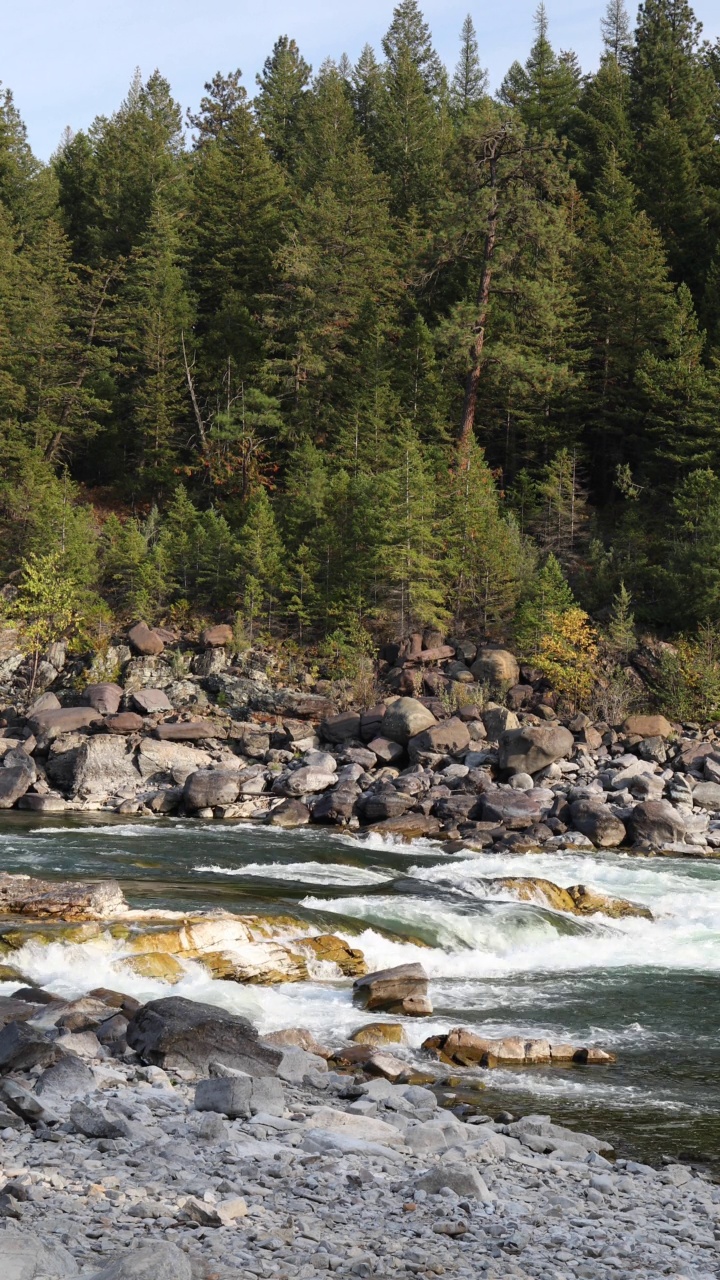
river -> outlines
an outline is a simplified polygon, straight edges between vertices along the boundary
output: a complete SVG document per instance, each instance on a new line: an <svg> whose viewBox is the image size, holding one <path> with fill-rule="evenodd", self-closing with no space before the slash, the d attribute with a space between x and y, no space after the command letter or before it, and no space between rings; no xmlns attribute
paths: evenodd
<svg viewBox="0 0 720 1280"><path fill-rule="evenodd" d="M444 853L441 844L421 841L409 846L373 838L361 840L326 829L285 832L266 827L178 820L118 821L38 819L15 813L3 815L0 831L1 869L51 878L117 878L133 907L222 908L237 912L289 913L353 939L373 969L419 959L429 972L435 1013L431 1018L405 1021L411 1044L462 1023L492 1037L513 1034L600 1045L617 1053L617 1064L606 1067L532 1067L489 1071L480 1104L488 1111L547 1111L560 1121L612 1138L621 1150L649 1160L681 1156L720 1165L720 863L570 851L536 855ZM248 1015L264 1032L286 1026L307 1026L320 1038L352 1029L367 1018L352 1007L349 981L320 981L261 988L214 980L193 962L175 987L123 973L122 988L143 999L173 992L216 1003ZM123 943L27 944L12 959L31 979L63 995L77 995L97 985L118 986ZM562 886L580 883L650 906L655 920L576 919L531 904L489 896L482 879L509 875L542 876ZM10 994L13 984L0 984L0 994Z"/></svg>

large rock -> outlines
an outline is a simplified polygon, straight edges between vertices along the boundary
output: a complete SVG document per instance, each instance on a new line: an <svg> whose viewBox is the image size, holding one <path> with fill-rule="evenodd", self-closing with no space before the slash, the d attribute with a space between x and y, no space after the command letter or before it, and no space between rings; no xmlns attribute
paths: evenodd
<svg viewBox="0 0 720 1280"><path fill-rule="evenodd" d="M628 833L632 841L658 847L683 841L686 833L686 824L681 814L666 800L651 800L636 805L628 821Z"/></svg>
<svg viewBox="0 0 720 1280"><path fill-rule="evenodd" d="M666 738L672 734L672 724L662 715L649 715L635 714L627 717L623 723L622 729L626 734L643 738L661 737Z"/></svg>
<svg viewBox="0 0 720 1280"><path fill-rule="evenodd" d="M221 648L231 645L233 640L233 632L232 627L227 624L219 624L214 626L207 628L201 633L201 642L205 648Z"/></svg>
<svg viewBox="0 0 720 1280"><path fill-rule="evenodd" d="M128 638L135 651L143 656L157 656L164 651L164 642L155 630L148 627L146 623L141 621L131 628L128 633Z"/></svg>
<svg viewBox="0 0 720 1280"><path fill-rule="evenodd" d="M134 752L128 749L124 737L100 734L87 739L79 749L75 761L72 789L74 794L84 799L95 797L104 798L118 791L133 790L141 783L140 775L134 763Z"/></svg>
<svg viewBox="0 0 720 1280"><path fill-rule="evenodd" d="M325 741L333 743L340 743L350 739L360 739L360 714L353 712L344 712L337 715L329 717L323 721L320 728L321 736Z"/></svg>
<svg viewBox="0 0 720 1280"><path fill-rule="evenodd" d="M502 689L516 685L519 681L520 672L517 661L511 652L502 648L484 647L479 650L475 660L470 668L471 673L478 683L488 685L494 689Z"/></svg>
<svg viewBox="0 0 720 1280"><path fill-rule="evenodd" d="M90 1280L192 1280L193 1273L190 1258L176 1244L155 1239L151 1244L140 1244L120 1253L92 1276Z"/></svg>
<svg viewBox="0 0 720 1280"><path fill-rule="evenodd" d="M534 774L559 760L570 756L575 746L573 735L568 729L560 726L529 726L513 730L508 730L501 735L499 747L499 767L510 774L523 773Z"/></svg>
<svg viewBox="0 0 720 1280"><path fill-rule="evenodd" d="M110 880L91 883L73 882L48 882L23 875L0 874L0 915L18 915L65 920L93 920L110 919L128 908L118 883Z"/></svg>
<svg viewBox="0 0 720 1280"><path fill-rule="evenodd" d="M233 803L237 799L240 789L237 772L220 769L203 769L189 775L184 784L184 802L187 808L192 811Z"/></svg>
<svg viewBox="0 0 720 1280"><path fill-rule="evenodd" d="M440 832L440 821L434 816L414 811L409 811L403 815L389 818L373 823L368 829L377 833L383 837L399 838L406 841L424 838L432 839Z"/></svg>
<svg viewBox="0 0 720 1280"><path fill-rule="evenodd" d="M435 717L429 709L416 699L408 697L401 697L389 705L382 722L383 736L404 746L408 743L411 738L429 728L437 723Z"/></svg>
<svg viewBox="0 0 720 1280"><path fill-rule="evenodd" d="M105 729L113 734L124 735L138 732L144 730L144 721L141 715L135 712L122 712L109 717L105 721Z"/></svg>
<svg viewBox="0 0 720 1280"><path fill-rule="evenodd" d="M456 717L451 717L422 731L412 737L408 745L408 750L411 761L416 761L423 752L440 755L452 755L467 748L470 743L470 734L466 723Z"/></svg>
<svg viewBox="0 0 720 1280"><path fill-rule="evenodd" d="M146 783L174 782L183 785L190 774L206 768L211 764L211 757L207 752L182 743L163 742L153 738L146 737L141 740L136 763L141 776Z"/></svg>
<svg viewBox="0 0 720 1280"><path fill-rule="evenodd" d="M46 743L50 743L62 735L97 724L103 720L99 712L89 707L66 707L60 709L41 711L29 718L29 723L37 737Z"/></svg>
<svg viewBox="0 0 720 1280"><path fill-rule="evenodd" d="M194 1098L194 1108L198 1111L208 1111L222 1114L231 1119L248 1119L251 1114L252 1076L239 1073L233 1076L215 1077L200 1080L196 1086Z"/></svg>
<svg viewBox="0 0 720 1280"><path fill-rule="evenodd" d="M548 813L555 798L552 793L541 789L535 789L531 791L507 790L493 788L481 796L482 816L484 821L501 823L510 829L521 830L536 824Z"/></svg>
<svg viewBox="0 0 720 1280"><path fill-rule="evenodd" d="M0 768L0 809L9 809L27 792L35 777L35 770L22 765L6 768Z"/></svg>
<svg viewBox="0 0 720 1280"><path fill-rule="evenodd" d="M156 688L141 688L132 693L132 701L137 710L144 714L166 713L173 710L172 704L163 690Z"/></svg>
<svg viewBox="0 0 720 1280"><path fill-rule="evenodd" d="M567 892L573 902L577 914L583 915L602 914L617 919L633 917L653 920L652 912L646 907L625 900L600 893L587 886L581 884L568 887Z"/></svg>
<svg viewBox="0 0 720 1280"><path fill-rule="evenodd" d="M162 723L156 727L155 732L158 739L162 741L195 741L217 739L225 739L227 735L224 729L208 720L200 719L198 720L169 723Z"/></svg>
<svg viewBox="0 0 720 1280"><path fill-rule="evenodd" d="M369 1011L380 1010L395 1014L404 1014L412 1016L426 1016L432 1013L432 1006L428 993L428 976L421 964L414 963L397 966L383 971L377 971L358 978L353 984L353 1001Z"/></svg>
<svg viewBox="0 0 720 1280"><path fill-rule="evenodd" d="M713 811L720 810L720 783L712 781L702 781L697 784L692 793L693 805Z"/></svg>
<svg viewBox="0 0 720 1280"><path fill-rule="evenodd" d="M65 1280L78 1275L77 1263L71 1253L61 1243L45 1241L34 1231L14 1224L6 1220L5 1227L0 1233L0 1251L3 1280Z"/></svg>
<svg viewBox="0 0 720 1280"><path fill-rule="evenodd" d="M127 1028L127 1042L145 1062L165 1068L182 1068L208 1074L211 1061L257 1076L272 1075L282 1060L282 1053L259 1041L257 1031L246 1018L228 1012L218 1007L195 1002L179 997L169 997L145 1004L132 1018Z"/></svg>
<svg viewBox="0 0 720 1280"><path fill-rule="evenodd" d="M329 772L326 768L317 768L313 766L302 766L285 777L280 779L274 784L272 789L275 794L284 794L290 796L298 796L320 792L335 786L338 780L336 772Z"/></svg>
<svg viewBox="0 0 720 1280"><path fill-rule="evenodd" d="M29 1070L37 1065L44 1066L56 1061L60 1053L55 1042L51 1041L42 1030L31 1026L24 1022L16 1022L7 1023L0 1031L0 1072Z"/></svg>
<svg viewBox="0 0 720 1280"><path fill-rule="evenodd" d="M393 787L386 787L377 791L365 793L358 802L358 808L364 823L373 823L400 816L406 813L416 801L415 797L400 791Z"/></svg>
<svg viewBox="0 0 720 1280"><path fill-rule="evenodd" d="M491 1204L492 1198L485 1182L475 1169L467 1165L458 1163L440 1163L415 1179L415 1188L433 1196L448 1188L464 1199L469 1198Z"/></svg>
<svg viewBox="0 0 720 1280"><path fill-rule="evenodd" d="M103 682L86 686L84 693L85 700L89 706L103 715L115 715L118 711L123 694L123 690L115 683Z"/></svg>
<svg viewBox="0 0 720 1280"><path fill-rule="evenodd" d="M616 847L622 844L626 838L626 830L623 823L602 800L582 799L573 802L569 807L573 828L590 838L597 847L606 848Z"/></svg>

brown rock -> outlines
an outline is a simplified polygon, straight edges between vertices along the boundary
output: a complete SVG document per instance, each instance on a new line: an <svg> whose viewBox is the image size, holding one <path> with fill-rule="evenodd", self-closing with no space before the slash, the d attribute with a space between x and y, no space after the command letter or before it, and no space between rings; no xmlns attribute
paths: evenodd
<svg viewBox="0 0 720 1280"><path fill-rule="evenodd" d="M89 706L103 715L114 715L118 710L122 698L123 690L115 683L100 683L87 686L84 692L84 696Z"/></svg>
<svg viewBox="0 0 720 1280"><path fill-rule="evenodd" d="M434 716L423 703L414 698L402 697L391 703L386 712L382 726L383 736L405 746L412 737L435 724L436 720Z"/></svg>
<svg viewBox="0 0 720 1280"><path fill-rule="evenodd" d="M340 743L350 739L360 739L360 715L354 712L349 711L325 718L320 727L320 732L323 739L331 743Z"/></svg>
<svg viewBox="0 0 720 1280"><path fill-rule="evenodd" d="M534 774L556 761L570 756L575 746L574 738L570 731L560 726L529 726L504 732L500 737L499 764L500 768L511 774L522 772Z"/></svg>
<svg viewBox="0 0 720 1280"><path fill-rule="evenodd" d="M155 656L161 654L164 650L164 642L157 632L148 627L146 623L141 621L131 628L128 633L128 638L135 651L144 656Z"/></svg>
<svg viewBox="0 0 720 1280"><path fill-rule="evenodd" d="M370 740L368 744L369 749L374 753L381 764L392 764L403 757L404 753L403 747L398 743L383 737L377 737Z"/></svg>
<svg viewBox="0 0 720 1280"><path fill-rule="evenodd" d="M310 952L320 961L335 963L345 976L358 977L367 974L368 968L361 950L352 948L346 941L332 934L325 934L312 937L304 937L296 939L291 945L301 951Z"/></svg>
<svg viewBox="0 0 720 1280"><path fill-rule="evenodd" d="M623 723L623 731L627 734L642 738L658 737L667 738L673 732L671 723L662 715L642 715L638 714L628 716Z"/></svg>
<svg viewBox="0 0 720 1280"><path fill-rule="evenodd" d="M311 815L307 806L297 799L288 798L271 810L266 820L268 825L291 829L300 826L307 825L311 819Z"/></svg>
<svg viewBox="0 0 720 1280"><path fill-rule="evenodd" d="M681 815L667 800L651 800L636 805L628 822L628 833L633 841L645 843L656 847L684 840L686 829L685 823Z"/></svg>
<svg viewBox="0 0 720 1280"><path fill-rule="evenodd" d="M122 712L109 717L105 721L105 727L110 733L119 735L137 732L144 728L144 721L141 715L134 712Z"/></svg>
<svg viewBox="0 0 720 1280"><path fill-rule="evenodd" d="M408 750L411 761L417 760L420 754L426 752L441 755L454 754L468 747L470 743L470 735L467 725L461 718L451 717L418 733L411 738L408 745Z"/></svg>
<svg viewBox="0 0 720 1280"><path fill-rule="evenodd" d="M0 914L28 915L40 918L53 917L66 920L99 920L111 918L128 908L120 887L115 881L101 881L90 884L79 882L48 882L27 876L0 873Z"/></svg>
<svg viewBox="0 0 720 1280"><path fill-rule="evenodd" d="M219 648L231 645L233 640L233 632L232 627L226 624L219 624L214 626L207 628L201 633L201 643L206 648Z"/></svg>
<svg viewBox="0 0 720 1280"><path fill-rule="evenodd" d="M64 734L99 723L102 719L101 714L92 708L86 707L69 707L57 709L41 711L33 715L29 720L36 735L47 743Z"/></svg>
<svg viewBox="0 0 720 1280"><path fill-rule="evenodd" d="M440 831L440 823L436 817L415 812L408 812L400 816L388 818L383 821L376 822L366 829L377 833L383 836L393 836L407 841L422 838L434 838Z"/></svg>
<svg viewBox="0 0 720 1280"><path fill-rule="evenodd" d="M626 838L625 826L620 819L615 816L603 801L586 799L573 802L570 807L570 814L574 828L591 839L596 846L604 848L616 847L622 844Z"/></svg>
<svg viewBox="0 0 720 1280"><path fill-rule="evenodd" d="M575 885L568 888L567 893L572 900L577 914L585 915L599 913L616 919L635 917L653 920L653 914L648 908L625 900L600 893L584 885Z"/></svg>
<svg viewBox="0 0 720 1280"><path fill-rule="evenodd" d="M332 1051L319 1044L311 1032L304 1028L288 1028L271 1033L263 1037L264 1042L276 1047L285 1048L299 1048L307 1052L327 1059L333 1056Z"/></svg>
<svg viewBox="0 0 720 1280"><path fill-rule="evenodd" d="M184 786L184 801L188 810L195 811L233 803L237 799L240 789L237 772L223 769L201 769L192 773L186 778Z"/></svg>
<svg viewBox="0 0 720 1280"><path fill-rule="evenodd" d="M480 649L470 669L473 676L480 684L489 684L493 689L511 687L519 683L520 670L517 661L512 653L507 650L488 646Z"/></svg>
<svg viewBox="0 0 720 1280"><path fill-rule="evenodd" d="M378 971L359 978L353 984L353 998L356 1003L369 1010L384 1010L391 1013L413 1016L426 1016L432 1013L432 1006L428 993L428 977L422 965L416 963L397 966L383 971Z"/></svg>
<svg viewBox="0 0 720 1280"><path fill-rule="evenodd" d="M363 1025L351 1033L350 1038L354 1043L376 1047L391 1043L403 1045L409 1044L403 1025L399 1023L374 1022Z"/></svg>

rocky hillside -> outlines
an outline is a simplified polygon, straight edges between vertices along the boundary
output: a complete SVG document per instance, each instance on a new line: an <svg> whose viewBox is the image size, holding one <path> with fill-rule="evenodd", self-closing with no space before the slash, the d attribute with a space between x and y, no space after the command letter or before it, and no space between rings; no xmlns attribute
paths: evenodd
<svg viewBox="0 0 720 1280"><path fill-rule="evenodd" d="M234 654L230 627L212 626L195 645L170 631L138 624L121 640L88 660L68 660L64 644L53 645L38 669L41 692L29 693L26 662L11 632L0 638L0 806L37 812L112 811L121 814L182 814L207 819L250 819L287 827L323 823L403 838L433 837L477 848L558 846L619 847L711 857L720 845L720 740L713 729L671 723L661 715L631 715L622 724L594 723L584 714L562 719L548 683L504 649L449 643L438 632L410 638L403 647L386 646L378 670L382 700L364 709L338 710L342 689L304 673L293 687L274 679L267 653Z"/></svg>

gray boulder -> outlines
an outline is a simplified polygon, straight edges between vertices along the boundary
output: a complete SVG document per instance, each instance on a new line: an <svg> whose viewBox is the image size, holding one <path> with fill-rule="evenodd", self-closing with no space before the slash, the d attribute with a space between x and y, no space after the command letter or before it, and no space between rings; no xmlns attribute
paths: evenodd
<svg viewBox="0 0 720 1280"><path fill-rule="evenodd" d="M692 793L692 800L694 805L700 807L710 810L715 811L720 809L720 783L713 781L704 781L698 783L695 787Z"/></svg>
<svg viewBox="0 0 720 1280"><path fill-rule="evenodd" d="M93 1276L91 1280L192 1280L192 1268L189 1256L173 1243L155 1240L149 1245L140 1245L120 1254Z"/></svg>
<svg viewBox="0 0 720 1280"><path fill-rule="evenodd" d="M573 752L575 745L572 733L563 726L530 726L506 731L500 736L499 749L499 767L510 774L523 772L534 774L561 759L569 757Z"/></svg>
<svg viewBox="0 0 720 1280"><path fill-rule="evenodd" d="M311 765L304 766L281 778L272 787L274 794L283 794L291 796L299 796L324 791L333 786L337 783L337 772L331 772L326 768L318 768Z"/></svg>
<svg viewBox="0 0 720 1280"><path fill-rule="evenodd" d="M86 799L96 796L102 798L119 790L135 789L141 781L139 772L135 766L133 749L129 750L124 737L104 734L99 734L85 740L78 750L75 758L72 788L74 794Z"/></svg>
<svg viewBox="0 0 720 1280"><path fill-rule="evenodd" d="M325 741L333 743L340 743L350 739L360 739L360 715L354 712L344 712L327 718L322 723L320 728L321 736Z"/></svg>
<svg viewBox="0 0 720 1280"><path fill-rule="evenodd" d="M63 1280L67 1277L77 1277L78 1269L75 1260L68 1250L58 1243L45 1241L35 1231L7 1222L5 1228L0 1234L0 1255L2 1259L3 1280Z"/></svg>
<svg viewBox="0 0 720 1280"><path fill-rule="evenodd" d="M416 761L422 753L428 753L442 755L452 755L467 748L470 743L470 734L466 723L456 717L451 717L412 736L408 745L408 751L411 761Z"/></svg>
<svg viewBox="0 0 720 1280"><path fill-rule="evenodd" d="M40 1030L30 1026L23 1022L9 1022L0 1032L0 1072L26 1070L38 1065L46 1065L54 1061L60 1055L56 1045Z"/></svg>
<svg viewBox="0 0 720 1280"><path fill-rule="evenodd" d="M63 1099L82 1097L95 1089L95 1078L91 1069L75 1054L67 1054L42 1072L35 1085L35 1092L39 1095L47 1095L51 1100L54 1096Z"/></svg>
<svg viewBox="0 0 720 1280"><path fill-rule="evenodd" d="M626 830L623 823L602 800L581 799L571 803L570 812L573 828L587 836L597 847L610 848L620 846L626 838Z"/></svg>
<svg viewBox="0 0 720 1280"><path fill-rule="evenodd" d="M448 1188L461 1197L476 1199L487 1203L492 1200L487 1185L477 1171L465 1163L447 1163L443 1162L417 1177L414 1184L417 1190L422 1190L429 1194L437 1194L444 1188Z"/></svg>
<svg viewBox="0 0 720 1280"><path fill-rule="evenodd" d="M636 805L628 821L628 834L635 843L645 843L658 847L668 844L683 841L686 833L686 823L682 816L667 800L652 800Z"/></svg>
<svg viewBox="0 0 720 1280"><path fill-rule="evenodd" d="M257 1031L245 1017L232 1014L218 1007L195 1002L181 997L169 997L148 1003L136 1012L127 1027L127 1042L146 1063L167 1068L187 1068L207 1075L211 1062L218 1062L256 1076L272 1074L281 1062L282 1053L269 1047L259 1040Z"/></svg>
<svg viewBox="0 0 720 1280"><path fill-rule="evenodd" d="M35 777L35 770L28 768L24 765L17 765L7 768L0 768L0 809L9 809L25 794L34 781Z"/></svg>
<svg viewBox="0 0 720 1280"><path fill-rule="evenodd" d="M368 974L356 979L353 984L353 1002L370 1011L377 1010L413 1016L426 1016L432 1013L432 1006L428 993L428 975L420 963L411 963Z"/></svg>
<svg viewBox="0 0 720 1280"><path fill-rule="evenodd" d="M430 710L415 698L401 697L389 705L382 722L382 731L384 737L405 746L411 738L436 724L436 719Z"/></svg>
<svg viewBox="0 0 720 1280"><path fill-rule="evenodd" d="M211 1077L199 1081L195 1089L194 1110L215 1112L226 1116L231 1119L243 1118L248 1119L251 1113L252 1076L239 1073L218 1078Z"/></svg>
<svg viewBox="0 0 720 1280"><path fill-rule="evenodd" d="M30 724L38 738L49 744L56 738L79 729L86 728L101 721L102 717L99 712L89 707L67 707L41 711L28 718Z"/></svg>
<svg viewBox="0 0 720 1280"><path fill-rule="evenodd" d="M535 789L531 791L509 790L493 788L481 797L483 821L498 822L511 829L521 830L536 824L549 812L554 798L551 792Z"/></svg>
<svg viewBox="0 0 720 1280"><path fill-rule="evenodd" d="M135 690L132 694L132 702L136 709L143 714L165 713L173 710L172 704L163 690L156 688L143 688Z"/></svg>
<svg viewBox="0 0 720 1280"><path fill-rule="evenodd" d="M233 803L237 799L240 789L237 772L219 769L201 769L192 774L186 779L184 789L184 801L187 808L191 811Z"/></svg>

